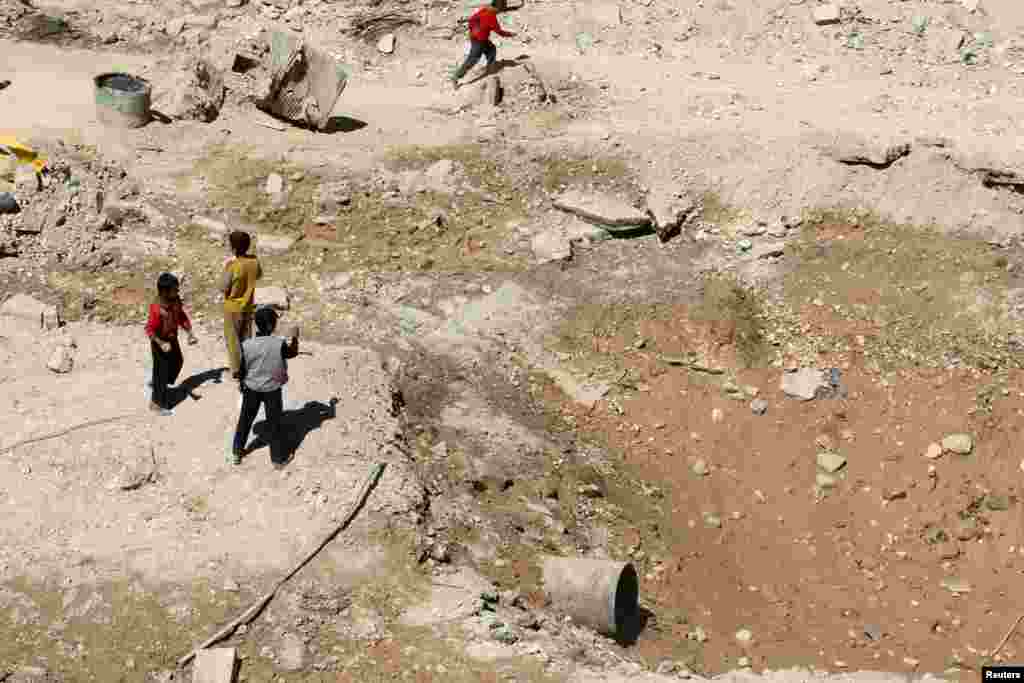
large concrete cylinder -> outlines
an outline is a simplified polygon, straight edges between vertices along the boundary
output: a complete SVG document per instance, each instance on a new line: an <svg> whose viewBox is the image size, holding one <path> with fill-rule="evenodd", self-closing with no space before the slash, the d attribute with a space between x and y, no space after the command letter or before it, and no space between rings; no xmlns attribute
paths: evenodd
<svg viewBox="0 0 1024 683"><path fill-rule="evenodd" d="M638 612L639 583L637 572L630 563L607 560L547 556L542 559L542 571L545 590L554 608L570 616L577 622L588 626L600 633L611 636L619 636L626 621Z"/></svg>

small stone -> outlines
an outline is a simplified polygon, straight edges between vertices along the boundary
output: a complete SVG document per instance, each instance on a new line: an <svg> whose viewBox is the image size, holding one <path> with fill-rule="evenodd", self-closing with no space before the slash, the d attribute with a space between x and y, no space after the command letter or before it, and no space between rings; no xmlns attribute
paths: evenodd
<svg viewBox="0 0 1024 683"><path fill-rule="evenodd" d="M667 675L676 673L678 670L678 666L676 662L669 660L664 660L658 664L655 672L660 675Z"/></svg>
<svg viewBox="0 0 1024 683"><path fill-rule="evenodd" d="M780 387L785 394L803 401L813 400L817 395L819 390L828 386L822 370L815 368L802 368L794 372L784 372L781 379Z"/></svg>
<svg viewBox="0 0 1024 683"><path fill-rule="evenodd" d="M943 453L943 449L941 445L937 443L931 443L927 448L923 455L924 457L932 460L937 459L941 457Z"/></svg>
<svg viewBox="0 0 1024 683"><path fill-rule="evenodd" d="M920 664L920 660L910 657L904 657L903 662L908 666L915 668Z"/></svg>
<svg viewBox="0 0 1024 683"><path fill-rule="evenodd" d="M750 658L745 656L737 658L737 665L742 668L746 668L750 667L751 663Z"/></svg>
<svg viewBox="0 0 1024 683"><path fill-rule="evenodd" d="M392 54L395 49L396 39L394 34L388 33L383 36L378 40L377 47L378 51L383 54Z"/></svg>
<svg viewBox="0 0 1024 683"><path fill-rule="evenodd" d="M707 462L703 458L698 458L693 464L691 468L694 474L701 477L705 476L710 472L709 467Z"/></svg>
<svg viewBox="0 0 1024 683"><path fill-rule="evenodd" d="M942 441L942 447L944 451L952 452L957 454L966 455L972 452L974 444L973 437L968 434L960 433L946 436Z"/></svg>
<svg viewBox="0 0 1024 683"><path fill-rule="evenodd" d="M868 639L873 641L877 641L881 640L882 636L882 632L881 628L876 625L869 624L864 626L863 630L865 635Z"/></svg>
<svg viewBox="0 0 1024 683"><path fill-rule="evenodd" d="M712 513L705 513L703 517L705 523L707 527L719 529L722 525L721 517Z"/></svg>
<svg viewBox="0 0 1024 683"><path fill-rule="evenodd" d="M64 374L71 372L74 365L74 361L71 350L68 346L62 345L56 348L48 361L47 366L53 373Z"/></svg>
<svg viewBox="0 0 1024 683"><path fill-rule="evenodd" d="M847 462L846 458L833 452L822 452L817 454L817 463L819 467L827 473L832 474L843 468Z"/></svg>
<svg viewBox="0 0 1024 683"><path fill-rule="evenodd" d="M724 412L718 408L714 408L711 415L713 423L721 423L724 419Z"/></svg>
<svg viewBox="0 0 1024 683"><path fill-rule="evenodd" d="M230 592L237 592L240 590L240 586L236 581L229 577L225 581L223 587L224 590Z"/></svg>
<svg viewBox="0 0 1024 683"><path fill-rule="evenodd" d="M267 178L265 189L266 194L273 196L280 195L284 192L284 178L280 175L276 173L272 173Z"/></svg>
<svg viewBox="0 0 1024 683"><path fill-rule="evenodd" d="M768 402L764 399L757 398L753 400L750 404L750 408L753 414L758 415L763 415L766 413L768 406Z"/></svg>
<svg viewBox="0 0 1024 683"><path fill-rule="evenodd" d="M1010 505L1008 497L1002 495L988 494L984 500L984 504L987 509L994 512L999 511L1004 511L1008 510Z"/></svg>
<svg viewBox="0 0 1024 683"><path fill-rule="evenodd" d="M753 636L752 632L748 629L743 628L737 631L735 635L736 640L741 643L748 643L752 640Z"/></svg>
<svg viewBox="0 0 1024 683"><path fill-rule="evenodd" d="M972 517L958 521L954 534L956 539L962 541L971 541L979 535L978 522Z"/></svg>

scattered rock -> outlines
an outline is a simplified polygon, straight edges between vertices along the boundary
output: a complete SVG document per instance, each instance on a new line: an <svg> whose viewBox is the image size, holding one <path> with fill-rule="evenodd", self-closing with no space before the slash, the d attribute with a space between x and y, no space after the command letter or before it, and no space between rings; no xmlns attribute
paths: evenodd
<svg viewBox="0 0 1024 683"><path fill-rule="evenodd" d="M724 419L724 412L718 408L713 408L711 415L713 423L721 423Z"/></svg>
<svg viewBox="0 0 1024 683"><path fill-rule="evenodd" d="M264 306L269 306L280 311L287 311L290 306L290 295L284 287L269 286L267 287L258 287L256 291L255 297L257 305Z"/></svg>
<svg viewBox="0 0 1024 683"><path fill-rule="evenodd" d="M636 228L650 226L651 218L644 212L618 200L602 196L584 193L580 191L573 190L564 193L554 200L554 207L576 215L590 222L610 228Z"/></svg>
<svg viewBox="0 0 1024 683"><path fill-rule="evenodd" d="M39 325L40 329L47 330L55 329L60 326L60 320L59 311L56 306L47 305L26 294L16 294L5 301L0 307L0 315L16 318L28 321Z"/></svg>
<svg viewBox="0 0 1024 683"><path fill-rule="evenodd" d="M206 230L211 237L224 237L230 232L230 228L225 223L213 219L198 215L191 216L191 223Z"/></svg>
<svg viewBox="0 0 1024 683"><path fill-rule="evenodd" d="M176 37L181 34L185 26L185 19L182 17L176 17L169 20L166 24L164 30L167 35L172 37Z"/></svg>
<svg viewBox="0 0 1024 683"><path fill-rule="evenodd" d="M752 257L759 260L763 259L776 258L783 256L785 251L786 246L784 242L766 242L755 245L750 251Z"/></svg>
<svg viewBox="0 0 1024 683"><path fill-rule="evenodd" d="M868 624L863 627L863 632L868 639L874 641L879 641L883 636L882 629L876 625Z"/></svg>
<svg viewBox="0 0 1024 683"><path fill-rule="evenodd" d="M958 558L961 552L958 544L952 541L946 541L938 543L937 547L937 552L940 560L954 560Z"/></svg>
<svg viewBox="0 0 1024 683"><path fill-rule="evenodd" d="M944 451L963 455L967 455L972 452L974 444L972 435L959 433L946 436L942 441L941 446Z"/></svg>
<svg viewBox="0 0 1024 683"><path fill-rule="evenodd" d="M833 474L843 468L847 462L846 458L835 453L826 451L818 453L817 458L817 465L825 472L829 474Z"/></svg>
<svg viewBox="0 0 1024 683"><path fill-rule="evenodd" d="M702 477L708 475L710 470L708 464L703 458L699 458L692 464L691 469L695 475Z"/></svg>
<svg viewBox="0 0 1024 683"><path fill-rule="evenodd" d="M391 54L394 52L396 43L396 36L392 33L387 33L380 38L377 43L377 48L380 53L385 54Z"/></svg>
<svg viewBox="0 0 1024 683"><path fill-rule="evenodd" d="M814 368L802 368L792 372L783 372L780 387L785 394L803 401L808 401L815 398L819 390L827 389L829 385L822 370Z"/></svg>
<svg viewBox="0 0 1024 683"><path fill-rule="evenodd" d="M282 637L276 658L278 667L284 671L289 672L295 672L300 671L305 668L308 655L306 647L302 640L298 636L289 633Z"/></svg>
<svg viewBox="0 0 1024 683"><path fill-rule="evenodd" d="M812 10L813 19L816 25L827 25L839 23L841 17L840 6L830 3L815 6Z"/></svg>
<svg viewBox="0 0 1024 683"><path fill-rule="evenodd" d="M721 517L713 513L707 512L709 513L704 513L703 518L706 526L717 529L722 527L722 522Z"/></svg>
<svg viewBox="0 0 1024 683"><path fill-rule="evenodd" d="M753 414L758 415L763 415L766 413L768 406L768 402L764 399L757 398L753 400L750 404L750 408Z"/></svg>
<svg viewBox="0 0 1024 683"><path fill-rule="evenodd" d="M504 91L500 76L496 74L490 76L481 84L482 104L489 107L497 107L501 103Z"/></svg>
<svg viewBox="0 0 1024 683"><path fill-rule="evenodd" d="M984 505L986 509L993 512L1006 511L1009 509L1010 503L1009 498L1003 495L989 494L984 497Z"/></svg>
<svg viewBox="0 0 1024 683"><path fill-rule="evenodd" d="M353 278L351 273L343 272L345 273L334 273L327 275L320 279L320 289L322 293L336 293L346 290L349 286Z"/></svg>
<svg viewBox="0 0 1024 683"><path fill-rule="evenodd" d="M224 581L223 590L230 592L239 592L240 588L239 584L234 580L229 577Z"/></svg>
<svg viewBox="0 0 1024 683"><path fill-rule="evenodd" d="M735 635L736 640L741 643L748 643L752 640L753 636L752 632L748 629L743 628L737 631Z"/></svg>
<svg viewBox="0 0 1024 683"><path fill-rule="evenodd" d="M954 533L956 539L964 542L971 541L979 535L980 529L977 521L973 516L958 520Z"/></svg>
<svg viewBox="0 0 1024 683"><path fill-rule="evenodd" d="M943 449L941 445L937 443L931 443L927 448L924 454L923 453L924 457L932 460L940 458L943 454Z"/></svg>

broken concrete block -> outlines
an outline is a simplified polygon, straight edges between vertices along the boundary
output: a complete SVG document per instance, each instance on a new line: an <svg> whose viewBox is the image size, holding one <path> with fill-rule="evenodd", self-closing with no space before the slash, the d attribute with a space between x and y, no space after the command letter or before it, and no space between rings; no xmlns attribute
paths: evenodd
<svg viewBox="0 0 1024 683"><path fill-rule="evenodd" d="M215 648L200 650L196 655L193 665L193 683L234 683L236 675L237 663L237 654L235 648Z"/></svg>
<svg viewBox="0 0 1024 683"><path fill-rule="evenodd" d="M0 307L0 315L7 316L23 320L39 326L40 329L47 330L56 329L60 324L59 312L57 307L45 304L26 294L16 294L5 301Z"/></svg>
<svg viewBox="0 0 1024 683"><path fill-rule="evenodd" d="M394 52L396 41L395 34L389 33L382 36L377 43L377 48L380 53L385 54L391 54Z"/></svg>
<svg viewBox="0 0 1024 683"><path fill-rule="evenodd" d="M815 24L820 25L827 25L839 23L841 16L840 7L836 4L829 3L813 7L812 14Z"/></svg>
<svg viewBox="0 0 1024 683"><path fill-rule="evenodd" d="M533 253L538 263L542 264L554 261L566 261L571 259L572 253L571 242L565 233L559 228L551 228L534 236L531 243Z"/></svg>
<svg viewBox="0 0 1024 683"><path fill-rule="evenodd" d="M284 287L269 286L267 287L258 287L255 293L255 303L259 306L268 306L280 311L285 311L289 309L290 305L290 295Z"/></svg>
<svg viewBox="0 0 1024 683"><path fill-rule="evenodd" d="M621 201L608 197L571 190L560 195L553 203L556 208L572 213L588 221L610 228L633 228L649 226L651 221L647 213Z"/></svg>
<svg viewBox="0 0 1024 683"><path fill-rule="evenodd" d="M270 54L267 79L260 79L259 88L256 95L256 105L261 111L322 130L327 126L337 101L346 86L350 71L349 67L341 64L324 51L301 41L299 36L275 30L269 37Z"/></svg>

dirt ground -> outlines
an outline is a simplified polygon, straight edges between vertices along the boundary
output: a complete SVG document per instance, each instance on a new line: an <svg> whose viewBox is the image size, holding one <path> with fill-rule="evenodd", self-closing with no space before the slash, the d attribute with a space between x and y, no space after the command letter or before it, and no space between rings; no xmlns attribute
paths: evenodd
<svg viewBox="0 0 1024 683"><path fill-rule="evenodd" d="M0 130L45 152L51 172L41 191L13 178L21 213L0 216L0 305L17 292L60 307L66 325L50 332L0 316L1 467L0 681L186 681L175 660L260 595L335 523L373 462L387 461L386 475L352 530L328 546L253 623L226 641L241 653L241 681L590 681L698 679L888 681L905 674L968 678L989 661L1014 663L1024 651L1012 590L1024 556L1017 484L1024 466L1014 448L1024 410L1021 350L1021 160L1009 140L1021 119L1024 11L1010 0L841 2L838 23L815 24L820 2L531 2L501 19L520 36L500 43L503 102L484 107L476 74L457 92L446 79L464 47L461 4L399 5L270 0L174 3L0 3ZM223 355L215 280L225 256L222 231L239 226L256 233L267 298L287 296L283 324L302 326L304 355L294 361L288 392L296 459L276 473L260 449L234 469L223 462L239 399L231 382L218 382ZM230 69L239 44L267 25L297 31L354 70L326 133L271 119L252 106L252 81ZM539 560L543 554L628 559L640 570L643 628L635 639L617 642L566 620L544 603ZM115 69L151 79L156 109L167 107L187 58L203 55L224 72L228 98L214 121L160 119L132 131L99 125L90 78ZM186 276L183 294L199 329L200 345L186 348L185 389L171 418L145 415L146 352L140 329L156 275L165 268ZM690 209L677 237L614 236L553 206L552 198L568 187L649 209L677 200ZM798 400L781 389L786 370L817 368L827 380L812 400ZM416 23L360 33L370 14L393 11ZM52 352L74 337L71 373L47 370ZM534 248L542 234L562 240L570 256L552 261ZM393 32L395 52L380 52L376 38ZM544 103L528 63L555 97ZM20 442L111 417L41 441Z"/></svg>

